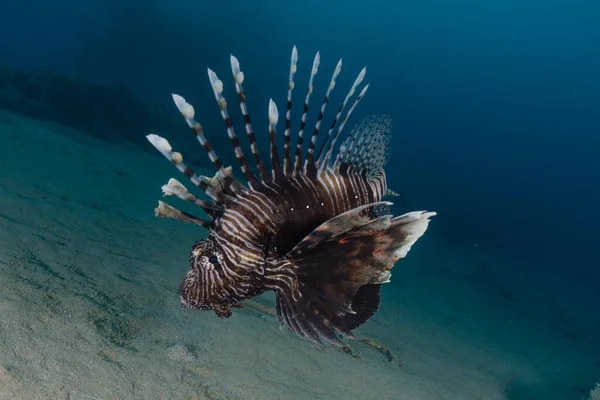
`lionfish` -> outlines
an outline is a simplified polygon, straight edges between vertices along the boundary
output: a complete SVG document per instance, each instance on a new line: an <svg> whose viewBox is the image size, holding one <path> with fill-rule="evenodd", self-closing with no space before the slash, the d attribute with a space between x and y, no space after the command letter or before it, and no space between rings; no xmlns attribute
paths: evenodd
<svg viewBox="0 0 600 400"><path fill-rule="evenodd" d="M392 203L381 199L395 193L388 190L384 165L388 159L392 124L389 115L373 115L358 123L334 153L334 147L346 123L370 85L364 86L342 118L343 113L365 76L366 67L360 72L343 101L317 153L317 140L330 96L342 67L341 59L335 67L306 150L303 143L308 107L320 61L318 51L313 61L294 153L291 142L292 93L298 58L297 48L293 47L289 76L282 160L279 155L275 134L280 112L271 98L268 109L268 133L270 145L270 172L261 158L248 111L246 94L243 90L244 75L235 56L230 57L233 80L256 168L256 174L249 166L243 152L223 94L223 82L208 68L208 76L245 182L235 179L231 167L225 167L205 135L202 125L194 119L195 109L181 96L172 94L175 104L217 170L214 177L199 176L183 162L182 154L174 151L167 140L155 134L147 135L148 140L211 200L202 200L193 195L178 180L172 179L162 187L163 195L172 195L199 206L211 220L202 219L159 201L155 215L197 224L209 231L208 237L195 243L189 256L190 268L178 289L182 307L214 311L219 318L231 317L233 307L242 307L243 301L267 291L276 292L276 318L298 335L319 344L333 343L341 346L343 337L356 339L352 331L370 319L379 308L381 284L389 282L392 267L424 233L434 212L418 211L395 217L383 213Z"/></svg>

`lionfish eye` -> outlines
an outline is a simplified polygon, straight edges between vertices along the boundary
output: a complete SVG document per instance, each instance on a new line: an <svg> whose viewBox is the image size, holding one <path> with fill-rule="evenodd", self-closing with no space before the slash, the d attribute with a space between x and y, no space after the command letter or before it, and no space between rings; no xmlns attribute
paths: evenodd
<svg viewBox="0 0 600 400"><path fill-rule="evenodd" d="M218 262L218 258L214 255L213 255L209 257L208 261L213 264L217 264Z"/></svg>

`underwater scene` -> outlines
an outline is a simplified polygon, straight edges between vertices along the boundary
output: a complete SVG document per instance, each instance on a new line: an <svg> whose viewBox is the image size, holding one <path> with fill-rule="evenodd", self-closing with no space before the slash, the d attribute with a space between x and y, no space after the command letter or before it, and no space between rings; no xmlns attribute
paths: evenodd
<svg viewBox="0 0 600 400"><path fill-rule="evenodd" d="M230 0L26 0L0 2L0 400L159 400L600 400L600 2L588 0L252 1Z"/></svg>

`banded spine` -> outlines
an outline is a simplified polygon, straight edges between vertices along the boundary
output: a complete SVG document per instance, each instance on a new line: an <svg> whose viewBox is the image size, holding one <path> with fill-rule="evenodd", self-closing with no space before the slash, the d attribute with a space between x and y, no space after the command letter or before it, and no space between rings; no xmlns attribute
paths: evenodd
<svg viewBox="0 0 600 400"><path fill-rule="evenodd" d="M366 74L366 67L361 70L361 71L355 80L338 111L332 123L327 136L322 144L322 145L317 156L317 166L321 164L321 155L323 150L325 146L328 142L332 135L334 129L350 98L354 95L357 88L360 84L364 78ZM365 89L362 90L365 91Z"/></svg>
<svg viewBox="0 0 600 400"><path fill-rule="evenodd" d="M262 183L269 179L268 177L266 168L260 154L256 140L256 137L252 128L250 115L247 108L247 101L245 92L243 90L242 84L244 80L244 75L240 68L240 64L238 60L235 56L231 55L230 57L230 61L235 83L236 91L240 100L240 108L244 119L245 127L249 141L251 150L254 157L257 169Z"/></svg>
<svg viewBox="0 0 600 400"><path fill-rule="evenodd" d="M330 95L336 84L336 81L341 71L342 65L342 59L340 59L335 67L322 104L320 110L311 138L306 161L304 165L304 173L313 176L315 172L314 159L314 153L320 128L329 99Z"/></svg>
<svg viewBox="0 0 600 400"><path fill-rule="evenodd" d="M284 137L284 149L283 172L284 176L290 176L292 172L291 169L291 156L290 152L291 132L291 118L292 98L292 94L294 87L294 76L297 70L297 65L298 55L296 47L294 45L290 63L290 68L288 86L286 118Z"/></svg>
<svg viewBox="0 0 600 400"><path fill-rule="evenodd" d="M227 130L227 132L233 146L234 152L246 181L252 188L258 185L256 177L249 169L243 152L233 126L233 122L228 113L227 106L227 102L223 95L223 82L219 80L215 72L209 68L208 73L209 79L217 102L219 106L222 118L225 123ZM237 75L233 78L237 81L243 82L243 75Z"/></svg>
<svg viewBox="0 0 600 400"><path fill-rule="evenodd" d="M313 83L315 75L317 74L320 62L320 54L318 51L314 58L304 103L298 135L293 175L297 177L300 172L301 174L304 132L306 124L306 119L311 95L313 91ZM320 117L317 122L317 126L320 125L320 121L322 118L322 112L324 111L324 107L322 106Z"/></svg>

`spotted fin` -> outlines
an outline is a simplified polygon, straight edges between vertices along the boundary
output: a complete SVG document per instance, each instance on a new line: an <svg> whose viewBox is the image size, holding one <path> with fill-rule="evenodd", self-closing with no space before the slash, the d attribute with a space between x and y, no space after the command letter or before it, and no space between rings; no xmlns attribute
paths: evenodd
<svg viewBox="0 0 600 400"><path fill-rule="evenodd" d="M288 286L283 285L277 293L277 317L299 335L320 344L328 342L340 344L338 334L353 338L352 330L366 322L379 308L379 284L389 282L392 267L400 258L404 258L412 246L426 231L430 219L436 213L421 211L408 213L394 218L389 215L369 218L364 212L367 208L362 207L331 219L316 229L285 256L287 260L296 267L297 285Z"/></svg>
<svg viewBox="0 0 600 400"><path fill-rule="evenodd" d="M357 123L346 140L342 143L333 167L339 169L342 174L354 173L363 174L370 178L374 177L382 171L389 158L390 152L390 144L392 128L392 120L390 116L386 115L371 115Z"/></svg>

